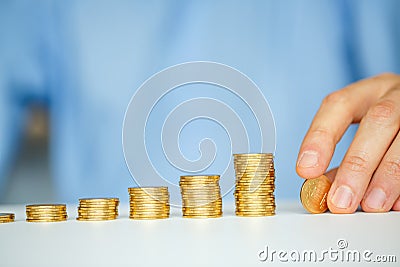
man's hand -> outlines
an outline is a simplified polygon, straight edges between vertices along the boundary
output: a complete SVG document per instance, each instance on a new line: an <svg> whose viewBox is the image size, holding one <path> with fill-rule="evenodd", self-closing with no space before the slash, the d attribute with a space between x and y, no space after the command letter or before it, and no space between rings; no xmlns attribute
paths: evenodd
<svg viewBox="0 0 400 267"><path fill-rule="evenodd" d="M359 81L329 95L324 99L301 145L296 168L298 174L304 178L314 178L323 174L327 169L337 144L350 124L359 122L359 128L340 166L326 174L333 182L328 195L328 207L332 213L354 213L360 204L365 212L383 212L391 210L400 210L400 137L399 133L400 125L400 76L393 74L383 74L375 77Z"/></svg>

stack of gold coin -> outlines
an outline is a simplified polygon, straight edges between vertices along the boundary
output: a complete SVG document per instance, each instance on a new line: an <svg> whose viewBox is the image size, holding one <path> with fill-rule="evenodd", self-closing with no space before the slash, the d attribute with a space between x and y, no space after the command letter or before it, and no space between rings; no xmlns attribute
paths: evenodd
<svg viewBox="0 0 400 267"><path fill-rule="evenodd" d="M78 215L77 220L84 221L94 221L113 220L118 217L118 212L119 198L85 198L83 199L79 199Z"/></svg>
<svg viewBox="0 0 400 267"><path fill-rule="evenodd" d="M220 175L203 175L201 176L180 176L180 183L182 198L182 207L183 217L188 218L214 218L222 216L222 201L219 183Z"/></svg>
<svg viewBox="0 0 400 267"><path fill-rule="evenodd" d="M64 204L39 204L35 205L27 205L26 208L27 222L55 222L66 221L67 219L67 214L66 205Z"/></svg>
<svg viewBox="0 0 400 267"><path fill-rule="evenodd" d="M130 196L130 219L163 219L168 218L170 214L169 193L167 187L137 187L133 188L127 188Z"/></svg>
<svg viewBox="0 0 400 267"><path fill-rule="evenodd" d="M15 218L15 215L12 213L0 213L0 223L5 223L14 222Z"/></svg>
<svg viewBox="0 0 400 267"><path fill-rule="evenodd" d="M241 216L268 216L275 215L275 207L276 209L274 192L275 188L275 172L273 158L273 154L269 153L263 154L234 154L234 163L236 175L236 186L234 194L236 206L236 215Z"/></svg>

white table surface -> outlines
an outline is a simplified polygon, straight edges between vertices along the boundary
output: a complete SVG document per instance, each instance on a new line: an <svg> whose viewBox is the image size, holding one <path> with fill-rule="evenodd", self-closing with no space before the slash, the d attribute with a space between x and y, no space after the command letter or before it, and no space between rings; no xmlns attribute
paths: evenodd
<svg viewBox="0 0 400 267"><path fill-rule="evenodd" d="M236 217L233 212L233 203L224 203L224 217L217 219L182 219L180 209L171 210L171 218L164 220L145 221L128 219L128 206L121 206L119 220L103 222L84 222L76 221L76 205L68 205L69 221L57 223L25 223L25 209L24 205L10 206L0 206L0 212L15 212L17 223L0 224L0 266L256 266L266 266L283 265L279 260L261 262L258 257L259 252L268 246L269 250L299 251L314 250L320 255L321 251L331 248L338 250L337 240L345 239L348 244L347 250L373 251L372 259L375 255L395 255L398 263L369 263L365 266L400 266L400 213L370 214L360 212L350 215L336 215L328 213L317 215L307 214L298 202L278 202L277 215L271 217L253 218ZM308 266L313 264L307 263L295 263L296 266ZM333 263L327 259L322 263L331 265ZM362 266L362 264L347 263L346 265Z"/></svg>

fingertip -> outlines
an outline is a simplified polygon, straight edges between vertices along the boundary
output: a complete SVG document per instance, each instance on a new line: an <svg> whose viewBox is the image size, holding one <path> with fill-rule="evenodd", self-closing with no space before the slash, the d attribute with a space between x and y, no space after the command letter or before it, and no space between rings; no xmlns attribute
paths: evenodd
<svg viewBox="0 0 400 267"><path fill-rule="evenodd" d="M353 214L357 210L357 206L356 208L348 208L346 209L338 208L334 205L333 205L331 201L328 200L328 208L331 213L336 214Z"/></svg>
<svg viewBox="0 0 400 267"><path fill-rule="evenodd" d="M387 195L382 188L376 187L368 191L367 192L364 197L361 203L361 208L362 206L363 211L368 212L375 213L382 212L386 212L390 210L390 206L389 208L388 205L387 201L388 201Z"/></svg>
<svg viewBox="0 0 400 267"><path fill-rule="evenodd" d="M296 171L300 177L308 179L309 178L315 178L320 176L324 173L325 169L325 165L321 163L321 157L319 152L314 150L307 150L302 152L301 152L298 158L296 165Z"/></svg>
<svg viewBox="0 0 400 267"><path fill-rule="evenodd" d="M347 214L354 213L359 205L355 205L355 195L353 191L349 186L345 185L341 185L337 186L338 185L333 184L328 194L328 200L327 202L329 210L333 213L338 214Z"/></svg>
<svg viewBox="0 0 400 267"><path fill-rule="evenodd" d="M297 167L302 168L300 169L314 168L319 166L319 161L320 155L318 151L310 150L305 150L300 153L297 163Z"/></svg>
<svg viewBox="0 0 400 267"><path fill-rule="evenodd" d="M361 207L364 212L371 213L378 213L387 212L390 210L386 208L380 209L375 209L368 206L365 202L365 201L364 199L361 203Z"/></svg>
<svg viewBox="0 0 400 267"><path fill-rule="evenodd" d="M324 170L322 168L306 169L302 169L296 168L296 171L299 176L305 179L311 179L319 177L324 173Z"/></svg>

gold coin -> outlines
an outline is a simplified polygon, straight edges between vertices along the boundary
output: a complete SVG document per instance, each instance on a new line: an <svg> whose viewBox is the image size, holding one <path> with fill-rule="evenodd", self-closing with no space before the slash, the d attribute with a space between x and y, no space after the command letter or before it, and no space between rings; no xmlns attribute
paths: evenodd
<svg viewBox="0 0 400 267"><path fill-rule="evenodd" d="M309 179L305 180L301 188L300 195L301 202L304 208L309 212L315 214L321 213L325 212L328 208L327 203L327 197L331 184L330 180L324 175L317 178Z"/></svg>
<svg viewBox="0 0 400 267"><path fill-rule="evenodd" d="M167 215L161 215L153 216L137 215L132 216L128 217L131 219L138 220L150 220L165 219L169 218L169 214Z"/></svg>
<svg viewBox="0 0 400 267"><path fill-rule="evenodd" d="M15 216L15 214L13 213L0 213L0 218L14 218Z"/></svg>
<svg viewBox="0 0 400 267"><path fill-rule="evenodd" d="M216 201L220 199L221 198L220 194L219 196L211 195L187 195L185 196L184 194L183 199L184 201L188 200L189 201Z"/></svg>
<svg viewBox="0 0 400 267"><path fill-rule="evenodd" d="M273 157L273 153L237 153L233 154L234 157L239 158L256 158L269 157Z"/></svg>
<svg viewBox="0 0 400 267"><path fill-rule="evenodd" d="M169 202L145 202L137 201L129 204L131 205L129 206L136 207L134 206L149 207L162 207L169 206Z"/></svg>
<svg viewBox="0 0 400 267"><path fill-rule="evenodd" d="M105 217L114 216L118 216L118 213L84 213L78 212L78 217Z"/></svg>
<svg viewBox="0 0 400 267"><path fill-rule="evenodd" d="M130 205L147 205L158 206L169 205L169 201L154 201L138 200L134 200L136 201L132 201L131 200Z"/></svg>
<svg viewBox="0 0 400 267"><path fill-rule="evenodd" d="M78 217L83 218L111 218L118 217L118 214L99 214L95 215L91 214L93 215L78 214Z"/></svg>
<svg viewBox="0 0 400 267"><path fill-rule="evenodd" d="M66 218L61 218L53 219L49 218L37 219L36 218L34 219L27 218L26 221L29 222L60 222L65 221L68 219Z"/></svg>
<svg viewBox="0 0 400 267"><path fill-rule="evenodd" d="M133 207L130 207L129 211L157 211L155 212L164 211L169 211L170 209L170 207L169 206L159 207L148 207L137 206Z"/></svg>
<svg viewBox="0 0 400 267"><path fill-rule="evenodd" d="M78 207L78 210L87 211L105 211L107 212L118 211L118 207L101 208L87 207L80 207L82 206Z"/></svg>
<svg viewBox="0 0 400 267"><path fill-rule="evenodd" d="M117 205L119 204L119 199L117 198L88 198L84 199L79 199L80 204L85 204L89 205L91 204L95 204L114 205L112 204Z"/></svg>
<svg viewBox="0 0 400 267"><path fill-rule="evenodd" d="M130 210L130 214L169 214L170 212L170 210Z"/></svg>
<svg viewBox="0 0 400 267"><path fill-rule="evenodd" d="M78 200L80 201L93 202L104 201L106 202L111 201L115 201L113 202L119 201L119 198L109 197L105 198L82 198Z"/></svg>
<svg viewBox="0 0 400 267"><path fill-rule="evenodd" d="M182 179L182 178L185 179L219 179L220 177L220 175L184 175L179 177Z"/></svg>
<svg viewBox="0 0 400 267"><path fill-rule="evenodd" d="M33 206L29 207L27 205L26 210L28 211L33 210L31 211L38 210L43 210L45 211L50 210L50 211L54 210L55 211L59 211L66 210L66 209L65 205L63 208L62 206L58 207L47 207L41 206L31 207Z"/></svg>
<svg viewBox="0 0 400 267"><path fill-rule="evenodd" d="M274 213L247 213L237 212L236 215L242 217L261 217L272 216L276 214Z"/></svg>
<svg viewBox="0 0 400 267"><path fill-rule="evenodd" d="M200 211L183 211L183 216L211 216L222 215L222 211L216 210L218 211L206 211L202 210Z"/></svg>
<svg viewBox="0 0 400 267"><path fill-rule="evenodd" d="M11 213L0 213L0 223L7 223L14 222L15 220L15 214Z"/></svg>
<svg viewBox="0 0 400 267"><path fill-rule="evenodd" d="M49 214L56 215L65 214L68 212L66 211L55 212L51 211L27 211L26 213L27 215L30 214L44 215Z"/></svg>
<svg viewBox="0 0 400 267"><path fill-rule="evenodd" d="M163 200L167 200L169 199L169 195L167 194L154 194L150 195L142 194L135 194L137 193L130 195L130 199L139 199L152 200L156 200L160 201Z"/></svg>
<svg viewBox="0 0 400 267"><path fill-rule="evenodd" d="M87 216L79 215L78 217L79 219L83 219L90 220L90 219L97 220L102 220L115 219L119 216L117 215L110 215L104 216L106 215L100 216L102 215L94 216Z"/></svg>
<svg viewBox="0 0 400 267"><path fill-rule="evenodd" d="M130 216L145 216L149 217L150 216L154 217L163 216L168 216L169 214L169 212L132 212L131 211Z"/></svg>
<svg viewBox="0 0 400 267"><path fill-rule="evenodd" d="M235 161L235 169L238 171L253 171L268 172L273 171L271 162L251 162L247 161L243 162L239 162Z"/></svg>
<svg viewBox="0 0 400 267"><path fill-rule="evenodd" d="M59 208L66 208L66 205L64 204L29 204L31 205L26 205L27 210L29 208L56 208L54 209Z"/></svg>
<svg viewBox="0 0 400 267"><path fill-rule="evenodd" d="M134 188L128 188L128 191L132 199L133 198L149 198L149 199L153 198L158 199L163 198L161 199L169 198L168 188L166 187L138 187Z"/></svg>
<svg viewBox="0 0 400 267"><path fill-rule="evenodd" d="M196 218L200 219L213 218L217 218L222 217L223 214L222 213L220 214L212 214L200 215L202 214L197 215L193 215L183 214L183 218L191 218L198 219Z"/></svg>
<svg viewBox="0 0 400 267"><path fill-rule="evenodd" d="M0 223L10 223L16 221L13 219L0 219Z"/></svg>
<svg viewBox="0 0 400 267"><path fill-rule="evenodd" d="M26 212L26 215L55 215L53 216L62 215L66 215L67 213L66 211L58 212L50 212L34 211L29 211L31 212Z"/></svg>
<svg viewBox="0 0 400 267"><path fill-rule="evenodd" d="M99 217L93 217L87 218L79 217L77 218L76 219L76 220L81 221L103 221L114 220L118 218L116 217L105 217L107 218Z"/></svg>
<svg viewBox="0 0 400 267"><path fill-rule="evenodd" d="M146 191L144 192L153 191L168 191L168 187L162 186L158 186L160 187L134 187L128 188L128 191Z"/></svg>
<svg viewBox="0 0 400 267"><path fill-rule="evenodd" d="M67 220L68 217L67 216L57 217L50 216L36 217L32 217L30 216L25 219L30 220L51 220L49 221L56 220L54 221L63 220Z"/></svg>
<svg viewBox="0 0 400 267"><path fill-rule="evenodd" d="M143 204L138 203L130 205L130 208L153 208L157 209L166 208L170 208L170 205L168 204L161 204L163 205L159 204L155 205Z"/></svg>
<svg viewBox="0 0 400 267"><path fill-rule="evenodd" d="M206 213L213 213L217 212L218 213L222 212L222 209L220 208L215 207L213 208L197 208L183 207L182 210L184 214L193 213L199 214Z"/></svg>
<svg viewBox="0 0 400 267"><path fill-rule="evenodd" d="M78 217L111 217L118 216L118 213L78 213Z"/></svg>
<svg viewBox="0 0 400 267"><path fill-rule="evenodd" d="M94 206L94 207L98 206L102 207L102 206L106 207L108 206L112 207L113 206L118 206L119 204L119 202L111 201L107 202L103 201L96 201L98 202L92 201L90 202L82 201L78 204L81 206Z"/></svg>
<svg viewBox="0 0 400 267"><path fill-rule="evenodd" d="M268 169L272 169L273 167L273 161L271 160L249 160L251 159L237 160L238 159L234 160L234 165L235 167L240 169L248 167L251 168L258 168L263 167L261 168L268 167Z"/></svg>

